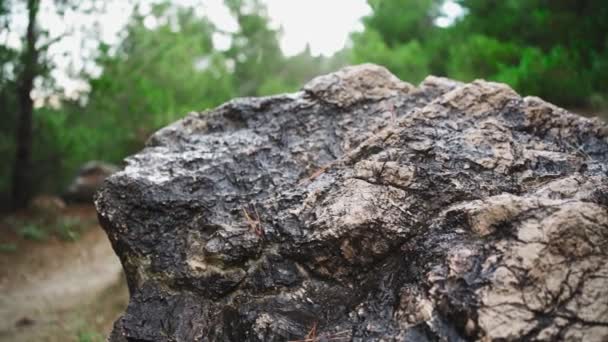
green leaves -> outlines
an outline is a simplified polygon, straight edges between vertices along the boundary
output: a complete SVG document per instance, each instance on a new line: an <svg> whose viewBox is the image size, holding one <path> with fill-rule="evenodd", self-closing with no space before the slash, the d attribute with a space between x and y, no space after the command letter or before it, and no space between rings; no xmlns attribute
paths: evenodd
<svg viewBox="0 0 608 342"><path fill-rule="evenodd" d="M429 74L429 57L418 40L411 40L405 43L391 47L387 46L379 33L373 30L368 30L360 34L354 35L354 45L351 58L355 64L362 63L371 62L385 66L400 78L409 82L415 83L420 81Z"/></svg>
<svg viewBox="0 0 608 342"><path fill-rule="evenodd" d="M350 60L356 63L373 62L384 65L403 79L412 82L417 82L427 73L446 76L465 81L481 78L506 82L523 94L540 96L550 101L567 106L582 106L607 102L601 98L608 98L608 89L605 80L608 74L608 41L605 34L608 30L608 2L600 0L569 1L519 0L496 1L478 0L462 0L454 1L465 8L465 15L451 26L444 29L435 26L434 22L441 14L439 10L445 0L368 0L374 13L364 19L365 31L353 35L354 44Z"/></svg>

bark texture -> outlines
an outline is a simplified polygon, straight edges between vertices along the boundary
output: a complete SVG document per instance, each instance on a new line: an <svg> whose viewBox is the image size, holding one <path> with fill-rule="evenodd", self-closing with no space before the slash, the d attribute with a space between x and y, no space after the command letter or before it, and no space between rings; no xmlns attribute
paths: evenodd
<svg viewBox="0 0 608 342"><path fill-rule="evenodd" d="M505 85L482 81L465 84L431 76L416 87L399 80L382 67L362 64L314 79L296 94L235 100L207 113L195 113L155 134L142 152L129 158L127 169L109 178L96 199L99 218L124 266L131 294L130 304L116 325L110 341L391 341L540 340L606 341L608 333L608 125L577 116L534 97L521 97Z"/></svg>

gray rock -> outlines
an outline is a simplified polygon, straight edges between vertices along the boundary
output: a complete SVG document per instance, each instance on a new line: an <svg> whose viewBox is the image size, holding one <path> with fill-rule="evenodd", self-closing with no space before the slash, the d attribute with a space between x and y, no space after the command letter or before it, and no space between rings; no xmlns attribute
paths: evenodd
<svg viewBox="0 0 608 342"><path fill-rule="evenodd" d="M82 166L78 171L77 174L68 187L63 196L65 200L71 202L92 203L96 192L101 186L107 177L120 170L118 167L109 163L98 161L89 161Z"/></svg>
<svg viewBox="0 0 608 342"><path fill-rule="evenodd" d="M234 100L210 112L195 113L153 135L144 150L127 160L127 168L108 179L96 199L99 217L126 272L131 295L129 306L114 328L110 341L356 341L567 340L604 341L608 336L608 125L577 116L534 97L521 97L505 85L482 81L465 84L430 76L418 88L401 81L379 66L361 65L314 79L296 94Z"/></svg>
<svg viewBox="0 0 608 342"><path fill-rule="evenodd" d="M28 210L35 215L49 216L56 215L60 213L65 210L66 206L65 202L59 197L47 194L39 194L31 199L28 205Z"/></svg>

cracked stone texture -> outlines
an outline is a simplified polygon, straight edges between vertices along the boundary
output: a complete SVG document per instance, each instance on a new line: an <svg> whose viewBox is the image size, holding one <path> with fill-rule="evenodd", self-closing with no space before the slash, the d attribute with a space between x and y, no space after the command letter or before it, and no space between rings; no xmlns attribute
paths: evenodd
<svg viewBox="0 0 608 342"><path fill-rule="evenodd" d="M116 323L110 341L470 341L608 341L608 126L598 121L577 116L534 97L521 97L506 85L482 81L466 84L430 76L417 87L401 81L380 66L362 64L314 79L295 94L233 100L209 112L194 113L154 134L141 152L129 158L126 169L108 179L96 199L99 217L126 272L131 296L127 310Z"/></svg>

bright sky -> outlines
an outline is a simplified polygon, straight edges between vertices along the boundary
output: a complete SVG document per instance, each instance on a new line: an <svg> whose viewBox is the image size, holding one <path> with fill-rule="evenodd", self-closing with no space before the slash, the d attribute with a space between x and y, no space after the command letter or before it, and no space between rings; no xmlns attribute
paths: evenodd
<svg viewBox="0 0 608 342"><path fill-rule="evenodd" d="M344 47L351 32L362 29L361 18L372 12L365 0L262 0L267 7L272 25L276 28L282 28L281 47L284 53L289 56L301 52L308 43L314 55L322 54L331 55ZM206 15L219 27L228 31L235 30L237 25L223 4L223 0L203 0L204 9L198 12ZM219 38L215 42L220 48L226 44ZM179 0L181 2L190 3L194 0Z"/></svg>
<svg viewBox="0 0 608 342"><path fill-rule="evenodd" d="M281 45L285 54L290 55L298 53L305 48L306 43L309 43L313 54L322 54L329 55L341 49L345 46L350 32L363 29L360 19L372 11L364 0L308 0L304 1L284 0L267 0L268 12L270 17L284 29L284 34L281 40Z"/></svg>

